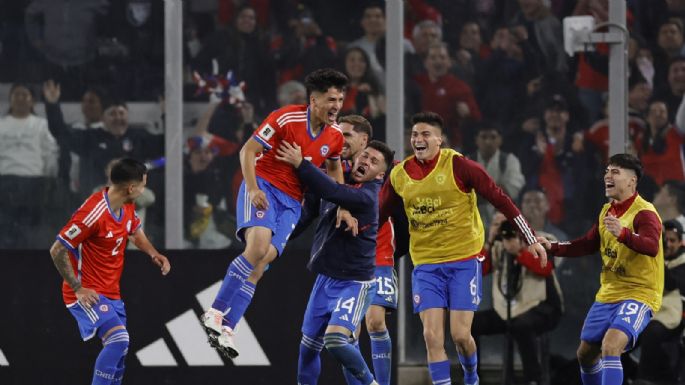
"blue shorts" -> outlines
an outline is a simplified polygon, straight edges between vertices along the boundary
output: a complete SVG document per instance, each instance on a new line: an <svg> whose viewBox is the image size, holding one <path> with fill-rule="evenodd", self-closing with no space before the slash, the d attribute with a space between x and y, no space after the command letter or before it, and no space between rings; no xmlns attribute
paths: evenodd
<svg viewBox="0 0 685 385"><path fill-rule="evenodd" d="M380 306L390 309L397 309L398 299L398 288L397 275L394 268L391 266L380 266L375 268L376 291L370 304Z"/></svg>
<svg viewBox="0 0 685 385"><path fill-rule="evenodd" d="M77 321L81 336L84 341L91 339L97 333L97 329L108 320L117 317L122 325L126 326L126 314L123 300L112 300L99 294L100 301L89 310L77 302L67 305L67 308Z"/></svg>
<svg viewBox="0 0 685 385"><path fill-rule="evenodd" d="M271 242L278 252L278 255L281 255L289 237L298 221L301 213L301 203L261 178L257 177L257 183L259 188L264 192L269 203L269 208L265 210L256 210L250 202L244 180L241 184L237 200L236 208L237 230L236 235L241 241L245 242L244 233L247 228L258 226L269 228L272 232L272 238Z"/></svg>
<svg viewBox="0 0 685 385"><path fill-rule="evenodd" d="M304 316L302 328L302 334L315 339L323 335L328 325L336 325L344 327L354 333L365 315L375 291L376 280L366 281L340 280L319 274L313 286Z"/></svg>
<svg viewBox="0 0 685 385"><path fill-rule="evenodd" d="M625 350L630 350L634 348L639 335L644 329L650 321L652 317L652 312L650 307L641 302L633 300L627 300L622 302L612 303L606 303L594 302L586 317L581 333L580 339L589 343L596 344L601 344L606 331L610 328L621 330L630 338Z"/></svg>
<svg viewBox="0 0 685 385"><path fill-rule="evenodd" d="M481 300L481 288L482 284L481 269L481 263L476 258L446 263L416 265L412 274L412 287L414 312L418 313L431 308L446 308L450 310L476 311Z"/></svg>

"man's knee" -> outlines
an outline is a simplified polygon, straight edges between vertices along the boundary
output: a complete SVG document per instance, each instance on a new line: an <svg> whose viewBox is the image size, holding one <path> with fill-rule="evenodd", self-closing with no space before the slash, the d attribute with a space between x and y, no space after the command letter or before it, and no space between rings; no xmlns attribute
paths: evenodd
<svg viewBox="0 0 685 385"><path fill-rule="evenodd" d="M387 330L386 322L385 321L385 317L379 317L375 316L369 317L367 315L366 322L367 332L382 332Z"/></svg>
<svg viewBox="0 0 685 385"><path fill-rule="evenodd" d="M112 351L116 351L121 358L127 354L130 341L129 335L127 330L124 328L122 329L117 329L108 335L103 341L103 346L108 349Z"/></svg>
<svg viewBox="0 0 685 385"><path fill-rule="evenodd" d="M468 345L472 337L469 330L455 330L451 332L451 336L454 343L458 346L464 347Z"/></svg>
<svg viewBox="0 0 685 385"><path fill-rule="evenodd" d="M602 341L601 351L603 356L620 356L624 351L626 346L629 341L629 337L623 332L616 329L609 329L605 335Z"/></svg>
<svg viewBox="0 0 685 385"><path fill-rule="evenodd" d="M444 333L438 330L430 328L424 328L423 333L424 339L427 347L431 348L444 347Z"/></svg>
<svg viewBox="0 0 685 385"><path fill-rule="evenodd" d="M596 362L599 357L600 350L598 346L594 346L582 341L577 350L576 355L578 360L581 365L586 366L591 366Z"/></svg>

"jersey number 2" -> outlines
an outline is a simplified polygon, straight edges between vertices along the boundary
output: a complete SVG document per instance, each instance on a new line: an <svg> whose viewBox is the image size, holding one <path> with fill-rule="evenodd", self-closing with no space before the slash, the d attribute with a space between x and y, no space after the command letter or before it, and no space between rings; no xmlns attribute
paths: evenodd
<svg viewBox="0 0 685 385"><path fill-rule="evenodd" d="M123 241L123 237L119 237L121 238L116 239L116 244L114 248L112 250L112 256L113 256L117 255L119 251L119 247L120 247Z"/></svg>

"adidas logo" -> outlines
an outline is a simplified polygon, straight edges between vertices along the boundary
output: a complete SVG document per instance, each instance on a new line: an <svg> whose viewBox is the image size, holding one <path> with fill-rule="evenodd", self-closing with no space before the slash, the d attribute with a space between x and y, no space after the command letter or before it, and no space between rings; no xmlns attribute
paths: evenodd
<svg viewBox="0 0 685 385"><path fill-rule="evenodd" d="M3 366L9 366L9 363L7 359L1 349L0 350L0 367Z"/></svg>
<svg viewBox="0 0 685 385"><path fill-rule="evenodd" d="M174 343L188 366L224 366L225 364L218 352L207 343L207 337L198 316L193 309L190 309L166 323L166 327L172 340L167 342L164 338L160 338L135 353L142 366L182 366L174 358L167 344ZM240 348L240 355L231 361L237 366L271 366L270 362L263 350L246 320L242 318L239 325L240 332L235 335L234 340ZM222 282L218 281L209 287L196 294L196 298L200 304L202 309L209 309L220 287Z"/></svg>
<svg viewBox="0 0 685 385"><path fill-rule="evenodd" d="M113 236L113 234L110 230L106 236L106 238L112 238Z"/></svg>
<svg viewBox="0 0 685 385"><path fill-rule="evenodd" d="M342 315L344 316L339 317L340 320L349 321L348 315L346 314Z"/></svg>
<svg viewBox="0 0 685 385"><path fill-rule="evenodd" d="M625 321L625 322L630 324L631 322L630 317L625 317L624 316L623 321Z"/></svg>

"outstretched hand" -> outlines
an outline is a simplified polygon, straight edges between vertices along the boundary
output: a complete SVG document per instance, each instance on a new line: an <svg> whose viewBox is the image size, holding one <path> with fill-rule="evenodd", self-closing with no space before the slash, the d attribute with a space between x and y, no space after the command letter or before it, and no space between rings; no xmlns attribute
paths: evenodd
<svg viewBox="0 0 685 385"><path fill-rule="evenodd" d="M61 94L61 90L60 85L52 80L49 80L43 83L43 95L45 99L48 103L56 103L59 101Z"/></svg>
<svg viewBox="0 0 685 385"><path fill-rule="evenodd" d="M296 143L291 144L285 140L281 142L281 145L277 149L276 159L277 159L291 165L296 168L299 167L303 160L302 152L301 151L301 147Z"/></svg>

